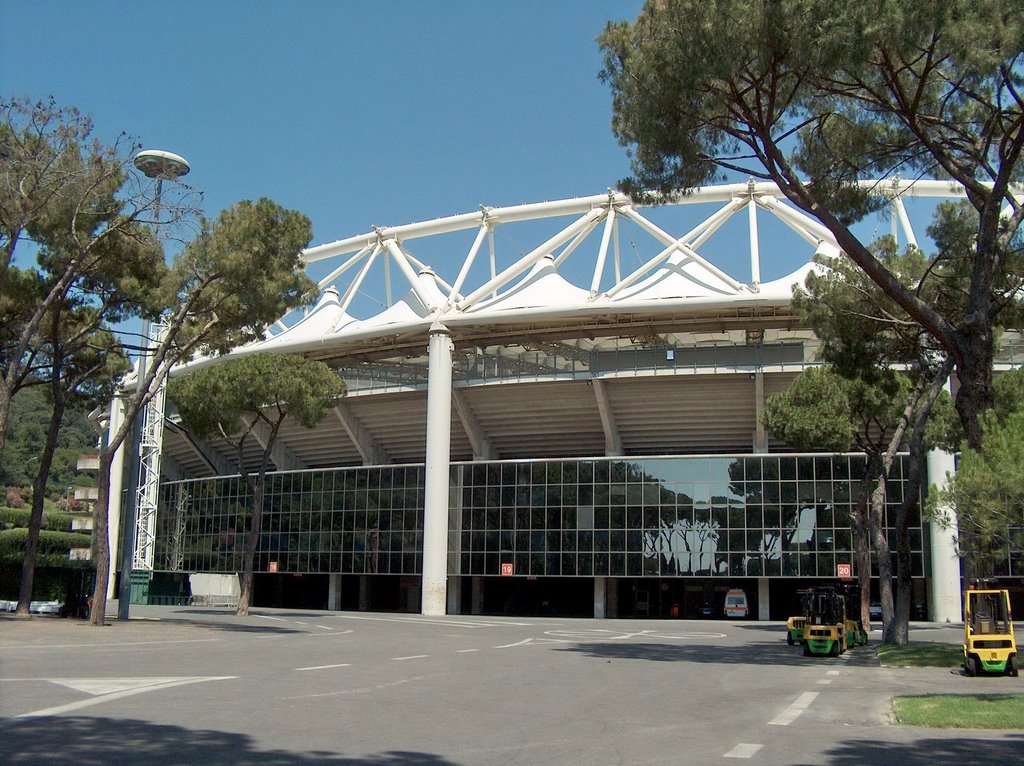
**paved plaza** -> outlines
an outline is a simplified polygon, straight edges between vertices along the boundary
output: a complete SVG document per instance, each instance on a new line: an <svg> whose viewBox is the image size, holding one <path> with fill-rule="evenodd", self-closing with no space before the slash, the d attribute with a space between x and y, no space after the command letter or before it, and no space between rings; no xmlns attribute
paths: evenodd
<svg viewBox="0 0 1024 766"><path fill-rule="evenodd" d="M0 618L0 764L211 764L293 766L304 764L469 766L475 764L714 764L718 763L922 765L1024 762L1024 733L914 729L892 724L889 703L892 694L993 692L1024 694L1024 681L1007 677L972 679L947 669L882 669L870 647L852 650L841 658L804 658L799 648L787 646L783 624L759 622L536 619L475 616L427 617L392 613L308 612L260 609L244 619L224 610L187 607L133 607L133 620L96 629L82 622L56 618ZM957 627L915 624L912 639L959 642Z"/></svg>

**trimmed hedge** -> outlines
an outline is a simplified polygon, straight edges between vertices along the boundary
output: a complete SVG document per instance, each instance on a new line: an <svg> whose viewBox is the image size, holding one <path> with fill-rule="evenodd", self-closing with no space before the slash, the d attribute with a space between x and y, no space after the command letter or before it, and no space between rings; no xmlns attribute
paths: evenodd
<svg viewBox="0 0 1024 766"><path fill-rule="evenodd" d="M0 506L0 529L7 528L27 528L31 513L30 509L4 507ZM44 510L43 528L52 531L71 531L73 515L54 510Z"/></svg>

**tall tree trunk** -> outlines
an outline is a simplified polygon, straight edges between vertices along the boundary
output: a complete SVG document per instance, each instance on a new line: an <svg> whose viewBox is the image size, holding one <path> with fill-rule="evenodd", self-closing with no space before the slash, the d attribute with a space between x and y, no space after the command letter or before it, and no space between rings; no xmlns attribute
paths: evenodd
<svg viewBox="0 0 1024 766"><path fill-rule="evenodd" d="M107 587L110 570L109 521L109 493L113 451L108 449L101 449L99 456L98 491L94 528L96 578L90 610L90 623L95 626L104 625L105 621L107 594Z"/></svg>
<svg viewBox="0 0 1024 766"><path fill-rule="evenodd" d="M866 630L870 630L871 567L870 540L868 530L868 489L870 482L865 479L862 483L862 490L850 517L853 549L860 593L859 607L860 619Z"/></svg>
<svg viewBox="0 0 1024 766"><path fill-rule="evenodd" d="M891 552L884 527L886 490L886 472L882 472L878 477L871 498L869 516L869 529L876 556L879 579L879 593L882 610L883 630L887 628L893 617L894 606Z"/></svg>
<svg viewBox="0 0 1024 766"><path fill-rule="evenodd" d="M925 459L924 440L926 426L934 405L952 370L952 360L948 357L931 376L923 390L915 409L909 445L909 456L903 501L897 511L896 527L897 537L897 571L896 612L891 634L892 643L904 646L909 640L909 623L912 606L912 584L913 566L910 542L910 518L919 511L921 489L924 477Z"/></svg>
<svg viewBox="0 0 1024 766"><path fill-rule="evenodd" d="M253 494L253 505L250 521L250 525L243 556L243 568L240 594L236 614L240 616L248 616L251 603L254 572L254 564L255 554L261 534L264 490L262 479L254 481L246 479Z"/></svg>
<svg viewBox="0 0 1024 766"><path fill-rule="evenodd" d="M34 575L40 532L42 525L46 485L56 448L62 422L64 407L64 394L61 378L56 376L53 383L54 404L38 467L38 471L33 483L33 497L24 557L21 573L17 614L28 618L34 582Z"/></svg>
<svg viewBox="0 0 1024 766"><path fill-rule="evenodd" d="M6 380L0 376L0 459L2 459L6 440L6 434L9 422L11 401L12 397L11 389Z"/></svg>

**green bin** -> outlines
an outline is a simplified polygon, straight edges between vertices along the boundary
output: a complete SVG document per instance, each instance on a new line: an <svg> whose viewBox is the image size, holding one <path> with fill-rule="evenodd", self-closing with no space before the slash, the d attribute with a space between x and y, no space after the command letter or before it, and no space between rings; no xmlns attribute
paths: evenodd
<svg viewBox="0 0 1024 766"><path fill-rule="evenodd" d="M138 605L147 605L149 600L150 582L152 578L152 572L146 571L132 571L130 575L131 592L130 603Z"/></svg>

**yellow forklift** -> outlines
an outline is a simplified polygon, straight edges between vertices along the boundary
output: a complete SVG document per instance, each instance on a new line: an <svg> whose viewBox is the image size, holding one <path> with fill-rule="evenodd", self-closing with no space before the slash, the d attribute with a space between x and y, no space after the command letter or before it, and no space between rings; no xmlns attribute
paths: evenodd
<svg viewBox="0 0 1024 766"><path fill-rule="evenodd" d="M965 630L963 667L968 676L975 676L983 673L1006 674L1017 677L1019 671L1008 591L1004 589L977 589L972 585L964 594L964 620Z"/></svg>
<svg viewBox="0 0 1024 766"><path fill-rule="evenodd" d="M806 620L805 616L808 610L807 601L811 592L810 590L798 590L796 595L800 605L799 612L789 617L787 621L787 632L786 639L788 645L803 644L804 631Z"/></svg>
<svg viewBox="0 0 1024 766"><path fill-rule="evenodd" d="M845 599L833 586L814 587L809 593L805 607L805 623L803 639L803 656L822 655L839 656L847 650L846 618Z"/></svg>

